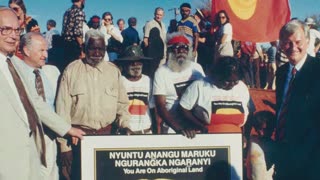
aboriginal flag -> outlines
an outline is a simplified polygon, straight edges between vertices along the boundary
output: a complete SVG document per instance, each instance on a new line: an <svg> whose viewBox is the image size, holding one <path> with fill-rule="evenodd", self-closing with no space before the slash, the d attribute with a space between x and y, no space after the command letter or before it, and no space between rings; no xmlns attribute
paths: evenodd
<svg viewBox="0 0 320 180"><path fill-rule="evenodd" d="M256 42L267 42L274 41L279 39L279 32L281 28L284 24L290 20L290 11L289 4L288 0L212 0L212 9L213 17L219 10L224 10L228 13L233 30L233 40Z"/></svg>
<svg viewBox="0 0 320 180"><path fill-rule="evenodd" d="M148 107L148 93L142 92L128 92L129 102L129 111L131 115L145 115L147 111Z"/></svg>

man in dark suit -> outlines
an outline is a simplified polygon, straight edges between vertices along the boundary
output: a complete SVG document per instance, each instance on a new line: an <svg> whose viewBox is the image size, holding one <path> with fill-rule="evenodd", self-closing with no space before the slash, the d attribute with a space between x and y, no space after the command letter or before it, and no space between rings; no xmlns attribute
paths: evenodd
<svg viewBox="0 0 320 180"><path fill-rule="evenodd" d="M276 88L277 110L277 121L276 138L279 143L278 156L278 162L276 165L276 175L277 179L319 179L320 175L318 171L320 170L320 92L320 60L307 55L307 49L309 41L309 33L304 24L300 21L296 20L292 20L282 27L280 31L280 48L290 61L279 68L276 75ZM297 73L292 73L292 68L296 68L293 72Z"/></svg>

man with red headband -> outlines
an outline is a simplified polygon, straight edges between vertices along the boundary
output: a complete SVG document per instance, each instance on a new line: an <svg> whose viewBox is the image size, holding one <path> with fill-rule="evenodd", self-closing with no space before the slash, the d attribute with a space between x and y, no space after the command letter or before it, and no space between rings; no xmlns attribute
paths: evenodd
<svg viewBox="0 0 320 180"><path fill-rule="evenodd" d="M179 32L177 33L173 33L168 35L167 41L167 45L168 59L167 63L159 67L155 73L154 80L153 94L154 94L157 111L158 114L162 120L161 125L161 132L166 134L169 133L180 133L189 138L194 138L195 132L193 128L188 126L186 122L181 119L182 116L178 114L177 108L179 103L180 98L184 92L187 87L195 80L202 78L204 74L202 67L198 64L191 61L192 57L192 53L191 49L192 45L192 41L184 34Z"/></svg>
<svg viewBox="0 0 320 180"><path fill-rule="evenodd" d="M88 23L89 28L92 29L96 29L100 28L100 17L96 15L95 15L91 17Z"/></svg>

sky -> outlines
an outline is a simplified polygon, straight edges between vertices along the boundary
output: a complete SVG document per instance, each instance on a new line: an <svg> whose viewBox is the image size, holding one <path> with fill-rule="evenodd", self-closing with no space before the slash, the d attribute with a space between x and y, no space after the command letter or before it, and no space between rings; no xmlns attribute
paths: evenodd
<svg viewBox="0 0 320 180"><path fill-rule="evenodd" d="M203 8L203 3L209 0L86 0L85 7L86 19L89 20L91 16L96 15L101 16L104 12L108 11L113 14L115 25L117 19L122 18L126 20L132 16L136 17L138 20L137 29L142 39L142 29L145 23L153 18L154 9L157 7L163 7L165 10L165 15L163 20L167 28L171 19L175 18L173 8L177 8L184 2L190 3L192 7L192 13L194 13L196 8ZM46 21L49 19L54 19L57 23L57 29L61 32L63 13L72 5L71 0L24 0L27 10L27 14L31 16L37 20L40 26L42 32L46 31ZM308 16L315 14L320 14L320 0L289 0L291 11L291 17L297 17L303 21ZM0 5L7 5L8 0L0 0ZM177 18L178 20L182 17L178 14Z"/></svg>

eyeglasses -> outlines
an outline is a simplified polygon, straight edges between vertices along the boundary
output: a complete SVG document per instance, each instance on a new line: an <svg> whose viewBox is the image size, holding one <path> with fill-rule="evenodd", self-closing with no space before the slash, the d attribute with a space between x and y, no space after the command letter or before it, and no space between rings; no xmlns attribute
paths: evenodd
<svg viewBox="0 0 320 180"><path fill-rule="evenodd" d="M107 21L111 21L111 18L106 18L103 20Z"/></svg>
<svg viewBox="0 0 320 180"><path fill-rule="evenodd" d="M14 34L18 36L19 35L21 34L22 30L21 28L14 29L11 27L3 26L5 27L0 27L0 31L2 35L8 35L12 33L13 31L14 33Z"/></svg>
<svg viewBox="0 0 320 180"><path fill-rule="evenodd" d="M220 16L219 18L221 19L225 19L227 17L225 16Z"/></svg>
<svg viewBox="0 0 320 180"><path fill-rule="evenodd" d="M181 49L189 51L189 46L187 45L174 45L173 44L172 49L177 50L183 50Z"/></svg>

